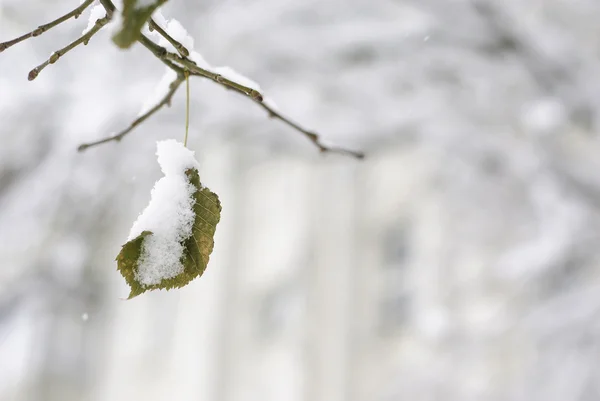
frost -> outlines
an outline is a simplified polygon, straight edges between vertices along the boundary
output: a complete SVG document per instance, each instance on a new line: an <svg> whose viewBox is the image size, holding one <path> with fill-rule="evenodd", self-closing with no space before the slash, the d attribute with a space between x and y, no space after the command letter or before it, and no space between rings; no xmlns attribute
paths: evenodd
<svg viewBox="0 0 600 401"><path fill-rule="evenodd" d="M171 69L167 67L163 76L155 88L153 93L144 103L138 115L138 117L148 112L162 100L170 90L170 85L177 77L177 73Z"/></svg>
<svg viewBox="0 0 600 401"><path fill-rule="evenodd" d="M90 31L94 26L97 20L102 18L105 17L106 13L104 7L100 5L96 5L91 9L87 27L82 31L82 35L84 35Z"/></svg>
<svg viewBox="0 0 600 401"><path fill-rule="evenodd" d="M180 143L174 140L166 140L157 143L157 151L158 161L165 176L156 183L152 191L150 203L132 226L129 236L128 241L136 238L145 231L149 231L153 234L145 238L135 279L144 286L159 284L162 280L172 278L183 272L184 268L181 260L184 249L183 242L192 235L192 229L195 217L193 206L195 188L190 183L185 173L186 169L199 168L194 156L194 152L186 148Z"/></svg>

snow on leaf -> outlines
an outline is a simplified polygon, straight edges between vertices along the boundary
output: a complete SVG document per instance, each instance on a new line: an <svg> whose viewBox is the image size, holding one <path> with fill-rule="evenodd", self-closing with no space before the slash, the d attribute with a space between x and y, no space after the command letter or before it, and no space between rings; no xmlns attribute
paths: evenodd
<svg viewBox="0 0 600 401"><path fill-rule="evenodd" d="M123 3L122 16L123 20L120 29L112 38L115 43L118 46L122 48L128 48L140 37L141 31L144 25L148 20L156 9L166 2L168 0L124 0Z"/></svg>
<svg viewBox="0 0 600 401"><path fill-rule="evenodd" d="M158 159L165 177L158 181L153 189L150 203L133 225L128 240L117 257L117 267L131 288L129 299L149 290L178 288L186 285L193 279L203 274L207 266L214 244L214 234L220 218L221 206L217 195L201 185L196 161L193 156L194 152L187 149L180 143L173 140L158 142Z"/></svg>

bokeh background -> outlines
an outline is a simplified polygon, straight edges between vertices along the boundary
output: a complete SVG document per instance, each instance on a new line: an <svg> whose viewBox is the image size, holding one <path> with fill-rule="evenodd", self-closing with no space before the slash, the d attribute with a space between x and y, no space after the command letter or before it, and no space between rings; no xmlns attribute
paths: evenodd
<svg viewBox="0 0 600 401"><path fill-rule="evenodd" d="M154 154L157 140L184 137L184 90L177 93L172 106L152 118L122 141L77 153L77 145L121 130L135 118L163 74L163 65L141 46L119 52L104 31L42 72L34 82L26 81L28 71L81 33L90 13L0 54L0 399L4 401L134 400L279 401L497 400L550 401L600 400L600 2L596 0L171 0L162 10L165 17L178 19L195 38L195 47L212 65L228 65L257 81L286 115L320 132L327 141L368 152L365 161L319 153L306 140L239 95L198 78L192 81L191 147L200 159L202 181L221 196L223 211L209 268L200 279L177 291L150 292L127 302L128 289L113 262L135 219L148 202L153 183L161 176ZM21 35L77 6L77 0L34 1L0 0L0 42Z"/></svg>

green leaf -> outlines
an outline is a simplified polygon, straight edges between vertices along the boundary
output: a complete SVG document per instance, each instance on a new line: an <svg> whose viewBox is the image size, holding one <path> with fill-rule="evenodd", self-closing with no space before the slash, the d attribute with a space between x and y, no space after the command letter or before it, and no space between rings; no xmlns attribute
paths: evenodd
<svg viewBox="0 0 600 401"><path fill-rule="evenodd" d="M143 26L150 18L154 11L168 0L156 0L151 4L143 6L139 6L140 0L124 0L122 14L123 19L121 28L112 38L114 43L121 48L128 48L139 39Z"/></svg>
<svg viewBox="0 0 600 401"><path fill-rule="evenodd" d="M136 280L136 274L138 270L139 260L143 252L144 240L153 233L145 230L137 237L123 245L122 249L117 258L117 267L131 289L128 300L149 290L178 288L185 286L193 279L202 275L207 267L214 245L214 236L217 224L220 220L221 205L217 195L201 185L197 169L188 169L185 173L195 190L194 195L195 203L193 207L195 218L191 236L183 240L184 251L181 257L181 262L184 268L183 272L176 276L168 279L164 279L158 284L144 286Z"/></svg>

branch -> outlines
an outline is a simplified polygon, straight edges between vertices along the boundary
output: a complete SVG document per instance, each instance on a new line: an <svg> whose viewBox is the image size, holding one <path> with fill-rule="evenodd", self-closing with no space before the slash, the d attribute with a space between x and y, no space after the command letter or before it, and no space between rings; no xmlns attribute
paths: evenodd
<svg viewBox="0 0 600 401"><path fill-rule="evenodd" d="M262 108L266 110L269 115L269 117L277 119L304 135L307 138L323 153L334 153L348 155L362 160L365 156L363 152L359 152L337 147L328 146L322 143L318 134L312 131L309 131L288 118L282 115L266 104L262 101L255 100Z"/></svg>
<svg viewBox="0 0 600 401"><path fill-rule="evenodd" d="M167 50L153 42L152 40L145 36L146 35L141 34L138 40L141 44L149 50L155 56L167 66L172 69L178 73L183 73L184 69L177 65L172 62L165 57Z"/></svg>
<svg viewBox="0 0 600 401"><path fill-rule="evenodd" d="M77 150L82 151L90 147L111 141L119 141L136 127L163 107L169 105L173 96L187 75L198 76L209 79L228 89L232 90L245 96L257 103L268 113L271 118L276 118L308 138L321 152L330 152L343 154L363 159L363 153L336 147L331 147L322 143L317 133L304 128L263 102L263 95L255 89L240 84L221 75L199 67L196 63L188 58L189 54L188 49L172 37L152 19L148 20L150 30L155 30L177 50L179 54L172 53L155 43L143 34L137 40L168 67L177 73L177 77L170 85L169 91L158 104L132 122L128 128L115 135L93 142L80 145ZM35 79L43 69L59 60L64 55L81 44L87 45L90 39L111 20L116 9L111 0L98 0L106 11L105 17L98 19L93 27L79 38L63 48L55 52L44 62L30 71L28 77L30 81ZM50 29L71 18L78 18L84 10L90 6L94 0L85 0L81 5L63 16L47 24L40 26L33 31L15 39L0 44L0 52L28 38L38 36Z"/></svg>
<svg viewBox="0 0 600 401"><path fill-rule="evenodd" d="M112 19L112 16L116 8L112 2L111 0L99 0L100 4L104 7L106 11L108 16Z"/></svg>
<svg viewBox="0 0 600 401"><path fill-rule="evenodd" d="M322 143L318 134L312 131L309 131L264 103L262 94L254 89L244 86L228 79L219 74L200 68L192 61L186 58L170 52L165 52L164 58L176 61L182 64L185 68L189 70L191 75L201 76L212 80L228 89L231 89L251 99L265 109L271 118L276 118L305 136L322 152L328 152L349 155L361 159L365 157L363 153L336 147L331 147Z"/></svg>
<svg viewBox="0 0 600 401"><path fill-rule="evenodd" d="M0 53L8 48L25 40L31 37L35 37L40 35L58 25L72 18L78 18L84 10L92 4L94 0L85 0L81 5L70 12L49 23L40 26L34 30L15 39L0 43Z"/></svg>
<svg viewBox="0 0 600 401"><path fill-rule="evenodd" d="M94 142L82 144L78 147L78 151L83 151L88 148L112 141L119 141L136 127L159 110L166 105L170 106L172 98L174 94L185 79L185 75L182 73L178 73L177 78L169 85L169 90L159 103L158 102L155 106L132 122L129 127L119 133Z"/></svg>
<svg viewBox="0 0 600 401"><path fill-rule="evenodd" d="M228 89L234 90L257 101L262 102L263 98L262 94L254 89L250 88L228 79L219 74L206 70L197 66L196 63L189 59L167 51L165 53L165 58L179 63L189 70L191 75L201 76L209 79L224 86Z"/></svg>
<svg viewBox="0 0 600 401"><path fill-rule="evenodd" d="M50 56L48 60L31 70L28 75L28 80L31 81L35 79L42 70L50 64L54 64L61 57L68 52L74 48L81 44L87 45L92 36L97 33L100 29L110 21L108 15L103 18L97 20L94 26L87 32L79 38L71 43L67 46L55 52Z"/></svg>
<svg viewBox="0 0 600 401"><path fill-rule="evenodd" d="M149 21L149 27L150 31L155 30L164 38L184 57L188 57L189 53L188 49L179 42L174 39L164 30L151 18Z"/></svg>

